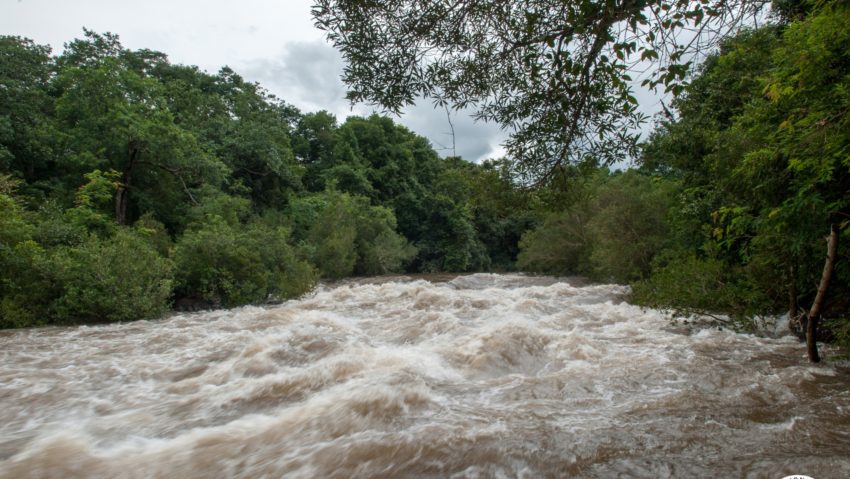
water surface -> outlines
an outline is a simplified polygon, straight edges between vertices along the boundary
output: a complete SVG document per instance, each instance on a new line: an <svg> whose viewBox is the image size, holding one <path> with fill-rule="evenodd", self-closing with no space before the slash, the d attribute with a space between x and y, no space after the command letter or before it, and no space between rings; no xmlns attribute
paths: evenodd
<svg viewBox="0 0 850 479"><path fill-rule="evenodd" d="M671 326L663 314L624 303L624 287L512 275L472 275L451 279L389 278L345 282L322 288L308 298L266 308L253 307L174 316L166 320L97 326L0 332L0 478L386 477L765 477L805 474L819 478L850 477L850 372L844 365L807 365L803 346L790 337L768 338L710 329L692 332Z"/></svg>

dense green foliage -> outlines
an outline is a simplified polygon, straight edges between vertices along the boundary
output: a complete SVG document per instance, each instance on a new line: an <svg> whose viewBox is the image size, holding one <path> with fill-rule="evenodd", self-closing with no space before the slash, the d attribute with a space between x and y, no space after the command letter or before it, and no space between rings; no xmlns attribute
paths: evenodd
<svg viewBox="0 0 850 479"><path fill-rule="evenodd" d="M281 226L271 226L255 220L248 224L229 224L219 216L212 216L202 223L195 224L178 239L173 251L175 266L176 292L180 297L200 299L214 306L232 306L241 304L262 302L271 297L282 298L300 295L312 287L316 274L309 264L297 258L295 251L288 241L288 230Z"/></svg>
<svg viewBox="0 0 850 479"><path fill-rule="evenodd" d="M367 198L329 190L322 193L302 197L290 202L290 216L295 225L297 236L308 251L313 263L317 265L322 275L329 278L340 278L353 275L377 275L400 271L416 253L416 249L409 244L405 238L396 232L396 219L391 209L381 206L371 206Z"/></svg>
<svg viewBox="0 0 850 479"><path fill-rule="evenodd" d="M827 249L824 239L832 229L838 230L837 260L820 314L837 338L846 338L850 315L850 270L847 265L850 212L850 118L850 7L841 2L786 2L778 23L744 31L724 42L719 52L709 57L683 94L674 101L675 117L669 112L643 148L639 169L615 175L596 172L591 175L562 174L546 185L555 200L542 225L524 236L518 264L525 269L556 273L579 273L633 284L633 300L641 304L669 309L682 314L703 314L747 329L758 315L790 313L793 327L803 330L821 283Z"/></svg>
<svg viewBox="0 0 850 479"><path fill-rule="evenodd" d="M523 269L554 274L581 274L604 281L611 281L623 283L644 278L650 273L650 267L655 254L665 245L667 238L666 214L671 205L675 183L658 177L649 177L634 171L610 174L605 170L597 170L594 174L570 178L563 187L569 194L560 197L558 208L547 216L540 227L527 233L522 239L518 264Z"/></svg>
<svg viewBox="0 0 850 479"><path fill-rule="evenodd" d="M829 288L823 314L834 326L848 322L850 273L846 266L848 229L850 214L850 64L850 10L844 3L825 4L792 23L749 31L727 42L723 51L708 62L685 96L677 100L678 120L664 123L646 148L644 168L682 180L681 202L671 213L675 240L671 250L660 256L654 275L635 289L635 298L643 303L683 309L724 310L743 317L798 309L804 314L814 301L823 270L826 245L831 226L840 230L837 266Z"/></svg>
<svg viewBox="0 0 850 479"><path fill-rule="evenodd" d="M171 260L161 255L149 237L156 232L146 228L109 228L100 214L92 210L87 202L89 189L83 186L78 195L78 205L65 211L58 220L52 212L32 213L25 211L15 198L1 193L3 233L0 246L0 263L4 271L0 288L3 294L0 304L0 327L12 327L52 322L103 321L127 320L157 316L166 311L171 294L173 267Z"/></svg>
<svg viewBox="0 0 850 479"><path fill-rule="evenodd" d="M51 56L49 49L17 36L0 38L0 327L155 318L172 306L191 309L256 303L298 296L312 288L319 279L410 271L464 271L513 268L520 234L535 221L524 194L513 186L504 168L439 157L426 140L382 116L351 117L341 124L327 112L304 114L226 68L213 75L188 66L171 64L162 52L125 50L115 35L86 32L85 37L68 43L62 55Z"/></svg>

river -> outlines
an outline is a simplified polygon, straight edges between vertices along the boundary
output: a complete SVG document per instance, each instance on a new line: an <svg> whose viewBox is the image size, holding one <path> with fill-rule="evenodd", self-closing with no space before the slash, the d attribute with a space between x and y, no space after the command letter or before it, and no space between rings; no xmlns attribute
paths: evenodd
<svg viewBox="0 0 850 479"><path fill-rule="evenodd" d="M819 478L850 478L850 369L844 364L809 365L802 345L791 337L761 337L714 329L691 330L671 324L663 314L624 303L625 287L534 277L478 274L442 281L407 278L350 281L322 287L306 298L273 306L177 315L158 321L0 332L0 477L7 478L302 478L426 477L435 478L647 477L729 477L778 478L797 473Z"/></svg>

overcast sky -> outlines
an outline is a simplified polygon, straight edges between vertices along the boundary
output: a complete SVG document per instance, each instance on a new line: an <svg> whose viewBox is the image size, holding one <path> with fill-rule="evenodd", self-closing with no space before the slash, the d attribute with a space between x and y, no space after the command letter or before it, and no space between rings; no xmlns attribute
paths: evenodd
<svg viewBox="0 0 850 479"><path fill-rule="evenodd" d="M148 48L166 53L173 63L192 64L213 74L226 64L247 79L258 82L274 94L306 112L324 109L336 114L340 121L350 114L367 115L372 110L363 106L351 107L344 97L345 87L340 80L343 63L338 53L324 41L321 31L313 27L310 11L312 0L134 0L0 0L0 34L28 37L40 44L50 44L58 54L66 41L82 36L83 27L99 32L118 33L124 46L130 49ZM477 161L502 155L500 144L505 136L497 125L473 122L468 113L452 112L457 153L469 160ZM441 154L451 154L452 139L445 110L436 110L427 103L410 108L398 121L427 138ZM658 100L639 92L645 110L651 113L658 110Z"/></svg>

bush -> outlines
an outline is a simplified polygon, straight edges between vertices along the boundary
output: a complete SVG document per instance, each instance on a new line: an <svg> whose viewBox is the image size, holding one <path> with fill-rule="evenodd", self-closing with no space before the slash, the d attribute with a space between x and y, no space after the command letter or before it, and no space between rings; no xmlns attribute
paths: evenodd
<svg viewBox="0 0 850 479"><path fill-rule="evenodd" d="M446 194L435 194L427 199L423 217L421 221L423 231L416 235L420 238L416 245L420 251L418 259L420 270L428 272L439 271L461 272L468 271L487 271L491 265L486 247L479 238L473 222L474 218L469 204L457 202Z"/></svg>
<svg viewBox="0 0 850 479"><path fill-rule="evenodd" d="M587 190L587 195L579 195L574 204L569 205L562 211L550 213L540 227L526 233L521 240L518 264L523 270L552 274L584 274L600 280L624 283L645 277L649 274L653 258L663 247L669 230L666 219L675 183L629 171L601 177L590 184L579 187Z"/></svg>
<svg viewBox="0 0 850 479"><path fill-rule="evenodd" d="M158 317L167 310L173 282L173 265L169 260L159 255L150 243L130 229L121 228L113 238L103 239L92 236L81 245L67 248L58 248L50 252L49 265L54 269L53 277L60 286L63 293L56 300L53 307L56 319L61 322L123 321Z"/></svg>
<svg viewBox="0 0 850 479"><path fill-rule="evenodd" d="M0 192L0 328L26 327L45 323L46 306L50 301L48 290L40 271L44 250L32 238L36 230L30 219L16 199L9 195Z"/></svg>
<svg viewBox="0 0 850 479"><path fill-rule="evenodd" d="M517 259L518 267L522 270L533 272L559 275L570 274L587 274L592 270L589 260L591 245L589 234L586 225L588 212L577 209L572 209L548 215L541 226L524 234L520 241L520 252Z"/></svg>
<svg viewBox="0 0 850 479"><path fill-rule="evenodd" d="M357 233L356 240L358 256L355 266L355 273L361 275L377 275L403 271L404 267L416 254L416 248L409 244L405 238L396 232L396 218L390 209L378 206L370 207L363 202L357 213Z"/></svg>
<svg viewBox="0 0 850 479"><path fill-rule="evenodd" d="M57 208L43 208L39 214L27 213L11 196L0 194L0 288L0 328L24 327L54 323L121 321L157 317L167 309L172 285L172 263L157 252L150 241L136 230L108 225L104 217L94 210L94 197L102 200L105 196L102 178L93 174L88 185L79 191L77 207L64 211Z"/></svg>
<svg viewBox="0 0 850 479"><path fill-rule="evenodd" d="M51 303L61 294L51 284L47 275L51 270L49 263L45 260L45 250L32 240L25 240L12 246L0 245L0 328L11 328L37 326L47 324Z"/></svg>
<svg viewBox="0 0 850 479"><path fill-rule="evenodd" d="M587 225L591 238L592 249L590 256L594 277L602 280L625 283L643 278L649 275L653 258L663 248L668 232L666 217L672 201L672 194L675 184L661 179L641 175L631 171L614 176L600 187L595 200L595 207Z"/></svg>
<svg viewBox="0 0 850 479"><path fill-rule="evenodd" d="M390 209L378 206L371 206L367 198L329 190L322 193L295 199L290 204L290 216L295 229L294 236L299 239L309 252L309 256L320 272L322 277L337 279L355 274L370 275L401 271L409 260L415 255L416 251L405 238L396 232L396 218Z"/></svg>
<svg viewBox="0 0 850 479"><path fill-rule="evenodd" d="M751 324L750 319L755 315L764 311L765 298L748 280L741 268L733 267L725 262L711 257L701 257L684 253L667 253L661 260L657 261L652 275L648 278L633 284L631 301L638 305L669 310L680 316L726 313L736 322L738 327L745 329Z"/></svg>
<svg viewBox="0 0 850 479"><path fill-rule="evenodd" d="M315 222L310 226L307 238L313 249L312 260L321 273L322 277L335 279L349 276L353 273L357 258L357 251L355 242L357 237L357 219L349 195L334 193L330 200L318 212Z"/></svg>
<svg viewBox="0 0 850 479"><path fill-rule="evenodd" d="M176 265L177 297L204 300L212 305L228 307L252 303L260 303L273 298L288 298L300 295L312 288L316 275L310 266L297 258L295 252L288 242L289 234L285 228L270 226L256 221L247 225L229 225L222 217L210 216L205 224L196 224L177 241L173 255Z"/></svg>

